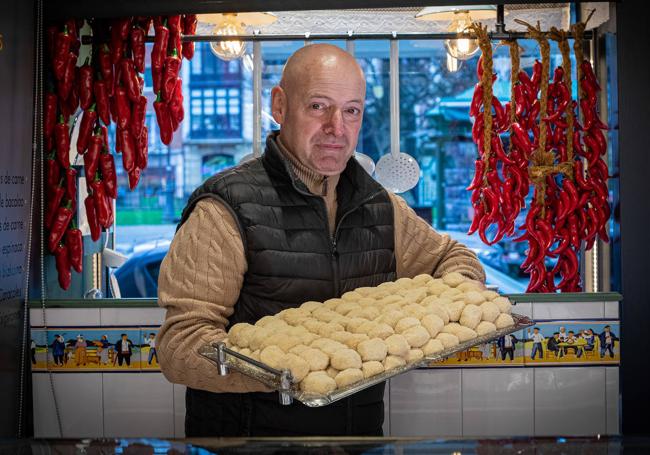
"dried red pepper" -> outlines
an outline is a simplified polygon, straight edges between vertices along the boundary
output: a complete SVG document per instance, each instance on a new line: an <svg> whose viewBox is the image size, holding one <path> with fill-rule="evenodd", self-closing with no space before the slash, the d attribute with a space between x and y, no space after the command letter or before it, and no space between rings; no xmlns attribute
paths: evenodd
<svg viewBox="0 0 650 455"><path fill-rule="evenodd" d="M67 123L66 124L64 118L61 114L59 117L59 122L55 125L54 132L56 146L57 158L61 166L66 169L69 167L70 163L69 156L70 144L69 131Z"/></svg>
<svg viewBox="0 0 650 455"><path fill-rule="evenodd" d="M68 32L67 26L63 28L65 29L57 35L54 52L53 67L54 74L57 80L61 80L62 79L68 63L70 49L73 38Z"/></svg>
<svg viewBox="0 0 650 455"><path fill-rule="evenodd" d="M148 131L145 125L142 130L140 135L136 141L137 156L136 157L136 165L140 170L144 170L147 166L148 162Z"/></svg>
<svg viewBox="0 0 650 455"><path fill-rule="evenodd" d="M104 145L102 136L100 131L96 129L94 134L91 136L87 151L87 152L84 156L85 175L88 182L91 182L94 177L99 165L99 157Z"/></svg>
<svg viewBox="0 0 650 455"><path fill-rule="evenodd" d="M62 201L66 191L63 185L62 178L56 185L48 187L48 198L44 221L45 227L49 229L52 225L53 220L56 213Z"/></svg>
<svg viewBox="0 0 650 455"><path fill-rule="evenodd" d="M155 27L155 37L154 44L151 55L151 61L154 93L156 93L160 90L163 67L167 51L169 33L169 29L163 25L159 25Z"/></svg>
<svg viewBox="0 0 650 455"><path fill-rule="evenodd" d="M83 242L82 233L72 221L71 227L65 232L65 246L67 246L70 263L73 269L79 273L81 273L83 268Z"/></svg>
<svg viewBox="0 0 650 455"><path fill-rule="evenodd" d="M183 22L184 28L182 32L185 35L193 35L196 33L197 23L197 16L194 14L189 14L184 17ZM194 42L186 41L182 43L182 55L188 59L192 59L194 55Z"/></svg>
<svg viewBox="0 0 650 455"><path fill-rule="evenodd" d="M117 133L120 137L122 144L123 151L122 152L122 158L123 168L128 172L132 171L135 166L136 154L136 150L134 140L129 130L127 129L118 129Z"/></svg>
<svg viewBox="0 0 650 455"><path fill-rule="evenodd" d="M131 102L137 102L141 94L139 87L139 83L135 69L133 60L129 58L122 58L120 61L120 73L121 81L126 90L128 97Z"/></svg>
<svg viewBox="0 0 650 455"><path fill-rule="evenodd" d="M116 88L115 94L115 98L117 118L117 124L120 129L127 129L130 120L131 114L131 110L129 100L126 89L120 86Z"/></svg>
<svg viewBox="0 0 650 455"><path fill-rule="evenodd" d="M130 18L121 18L113 21L111 27L111 60L113 65L117 65L123 55L125 48L125 41L128 37L130 26Z"/></svg>
<svg viewBox="0 0 650 455"><path fill-rule="evenodd" d="M94 127L97 121L97 114L94 103L88 110L84 111L80 125L78 135L76 147L78 153L83 155L88 147L88 143L92 135Z"/></svg>
<svg viewBox="0 0 650 455"><path fill-rule="evenodd" d="M106 190L106 194L113 199L117 199L117 179L115 165L113 156L108 149L104 148L101 153L99 159L99 166L101 171L103 184Z"/></svg>
<svg viewBox="0 0 650 455"><path fill-rule="evenodd" d="M68 250L63 244L59 243L52 250L55 257L55 261L58 277L58 281L60 286L63 290L67 290L71 283L71 272L69 256Z"/></svg>
<svg viewBox="0 0 650 455"><path fill-rule="evenodd" d="M53 219L50 229L48 240L48 247L50 251L54 251L56 247L61 240L73 216L72 201L67 200L63 205L59 206Z"/></svg>
<svg viewBox="0 0 650 455"><path fill-rule="evenodd" d="M85 110L89 109L94 100L93 89L94 82L93 69L89 62L88 58L84 65L79 70L79 95L81 108Z"/></svg>
<svg viewBox="0 0 650 455"><path fill-rule="evenodd" d="M44 122L44 135L46 138L52 136L57 120L57 115L58 99L56 94L48 92L46 95L45 103Z"/></svg>
<svg viewBox="0 0 650 455"><path fill-rule="evenodd" d="M62 100L67 100L74 83L75 77L75 73L77 57L73 52L69 52L63 72L62 76L58 82L58 87L59 95Z"/></svg>
<svg viewBox="0 0 650 455"><path fill-rule="evenodd" d="M94 83L94 91L96 103L96 107L97 113L102 122L106 125L110 125L110 110L109 103L108 90L107 85L105 80L96 80Z"/></svg>
<svg viewBox="0 0 650 455"><path fill-rule="evenodd" d="M133 59L135 66L136 70L140 73L144 73L145 69L145 55L146 51L145 46L145 33L144 29L139 26L134 26L130 33L130 41L131 47L133 54Z"/></svg>
<svg viewBox="0 0 650 455"><path fill-rule="evenodd" d="M168 102L172 99L173 92L175 88L180 68L181 61L178 55L177 49L173 49L172 54L165 59L162 80L162 99Z"/></svg>
<svg viewBox="0 0 650 455"><path fill-rule="evenodd" d="M166 145L169 145L172 139L173 131L171 118L167 104L163 101L162 101L160 92L158 92L157 100L153 103L159 128L161 141Z"/></svg>
<svg viewBox="0 0 650 455"><path fill-rule="evenodd" d="M135 167L132 171L128 173L129 186L130 190L133 190L137 185L139 181L141 175L141 171L139 167Z"/></svg>
<svg viewBox="0 0 650 455"><path fill-rule="evenodd" d="M112 225L111 219L112 215L111 200L106 194L104 186L98 175L97 174L91 185L98 221L100 226L107 229Z"/></svg>
<svg viewBox="0 0 650 455"><path fill-rule="evenodd" d="M91 239L96 242L99 238L101 233L101 228L98 221L97 216L94 198L90 193L84 200L85 205L87 218L90 229L91 235Z"/></svg>
<svg viewBox="0 0 650 455"><path fill-rule="evenodd" d="M132 135L135 138L139 138L144 126L146 118L146 108L147 100L146 96L143 95L139 97L137 102L133 105L132 114L129 127Z"/></svg>
<svg viewBox="0 0 650 455"><path fill-rule="evenodd" d="M168 104L168 108L172 122L173 130L176 131L177 127L182 121L184 117L183 99L182 90L182 80L179 78L177 78L175 87L171 99Z"/></svg>
<svg viewBox="0 0 650 455"><path fill-rule="evenodd" d="M61 167L57 161L54 153L51 153L46 156L46 171L47 175L46 179L47 185L47 191L51 190L59 184L61 177L61 172L60 174Z"/></svg>
<svg viewBox="0 0 650 455"><path fill-rule="evenodd" d="M65 194L66 198L72 201L73 209L76 205L77 193L77 171L71 166L66 170L65 177L66 177L65 184Z"/></svg>
<svg viewBox="0 0 650 455"><path fill-rule="evenodd" d="M111 56L109 47L104 43L99 50L99 65L102 78L105 82L107 90L107 95L112 95L113 91L113 65L111 60Z"/></svg>

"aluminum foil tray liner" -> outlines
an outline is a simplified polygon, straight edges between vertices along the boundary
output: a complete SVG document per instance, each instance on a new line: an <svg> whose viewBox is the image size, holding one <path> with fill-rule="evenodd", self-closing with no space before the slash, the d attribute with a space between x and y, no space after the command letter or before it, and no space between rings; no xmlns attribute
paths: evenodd
<svg viewBox="0 0 650 455"><path fill-rule="evenodd" d="M401 367L395 368L372 377L323 395L303 392L299 388L298 384L287 384L285 371L285 381L283 381L283 373L253 359L226 348L224 344L221 348L225 355L225 365L231 369L256 379L270 387L301 402L309 407L318 407L327 405L356 393L398 375L417 368L427 366L432 363L468 349L474 346L493 341L503 336L533 325L533 321L527 317L512 313L515 325L478 337L437 353ZM219 366L219 343L212 345L206 345L201 348L199 353Z"/></svg>

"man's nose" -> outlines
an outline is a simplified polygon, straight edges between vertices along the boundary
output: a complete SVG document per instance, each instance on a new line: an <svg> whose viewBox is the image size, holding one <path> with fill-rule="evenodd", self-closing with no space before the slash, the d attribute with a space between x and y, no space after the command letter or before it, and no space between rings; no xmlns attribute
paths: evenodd
<svg viewBox="0 0 650 455"><path fill-rule="evenodd" d="M339 137L343 135L343 118L341 109L333 108L330 112L326 122L324 128L325 133L334 135L335 137Z"/></svg>

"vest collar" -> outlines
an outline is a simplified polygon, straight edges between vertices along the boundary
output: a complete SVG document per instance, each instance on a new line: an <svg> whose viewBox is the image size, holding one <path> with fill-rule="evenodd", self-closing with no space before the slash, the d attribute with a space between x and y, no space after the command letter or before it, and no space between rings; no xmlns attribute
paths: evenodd
<svg viewBox="0 0 650 455"><path fill-rule="evenodd" d="M386 190L367 173L355 159L351 158L347 163L346 167L340 176L337 188L338 210L340 214ZM265 152L261 159L264 165L270 174L291 184L299 192L309 196L314 196L307 187L296 175L289 160L285 158L277 142L278 132L272 132L267 136Z"/></svg>

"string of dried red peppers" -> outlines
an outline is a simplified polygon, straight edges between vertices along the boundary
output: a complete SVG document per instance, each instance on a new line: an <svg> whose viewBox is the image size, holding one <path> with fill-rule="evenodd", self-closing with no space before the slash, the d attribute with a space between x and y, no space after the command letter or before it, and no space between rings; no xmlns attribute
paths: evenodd
<svg viewBox="0 0 650 455"><path fill-rule="evenodd" d="M148 99L144 94L145 40L153 21L156 31L156 44L152 53L152 72L157 99L155 105L162 141L168 145L184 117L182 83L179 73L183 58L191 59L194 54L194 43L181 41L182 35L194 35L198 21L195 14L153 17L138 16L110 20L89 20L93 34L91 55L78 67L81 38L78 33L85 21L72 19L47 27L46 43L47 79L43 129L46 164L46 209L44 229L48 230L48 249L55 254L60 287L67 290L71 283L71 268L81 273L83 253L80 232L75 223L77 172L70 164L70 126L80 118L76 147L77 155L82 156L88 194L84 202L92 239L98 241L102 229L109 229L114 222L113 203L118 193L114 156L109 145L107 128L112 121L116 123L115 151L122 154L122 165L128 175L129 190L134 190L148 162L148 130L145 124ZM159 115L159 103L163 104L167 117ZM166 29L167 33L158 33L158 29Z"/></svg>
<svg viewBox="0 0 650 455"><path fill-rule="evenodd" d="M606 140L602 130L607 128L598 118L597 106L599 86L590 64L582 56L582 37L586 23L576 24L572 27L579 85L579 101L584 123L579 123L575 112L579 103L571 99L571 66L568 33L554 28L548 34L522 21L517 21L528 27L529 36L539 43L542 60L534 63L532 77L519 68L519 51L516 41L509 42L512 65L511 78L511 100L505 107L505 125L496 122L495 133L509 132L510 143L507 154L485 155L485 106L494 106L487 110L498 118L498 102L484 100L486 86L494 83L494 77L481 77L492 57L491 47L481 46L483 54L479 63L479 77L469 114L475 118L473 136L479 151L475 176L470 186L475 214L469 234L478 230L484 243L491 244L514 232L514 221L522 208L531 182L534 186L534 192L525 222L519 229L526 231L513 241L527 241L529 246L526 259L520 267L531 276L527 292L576 292L581 290L578 255L583 240L587 250L593 247L596 237L608 242L606 225L610 212L607 189L607 165L601 157L607 152ZM553 79L549 82L550 62L549 37L557 42L563 57L563 63L553 71ZM497 201L499 210L486 216L483 200L487 197ZM490 242L484 232L496 219L497 233ZM471 28L481 43L488 36L479 25ZM547 257L555 264L547 267ZM498 144L493 135L490 142Z"/></svg>

